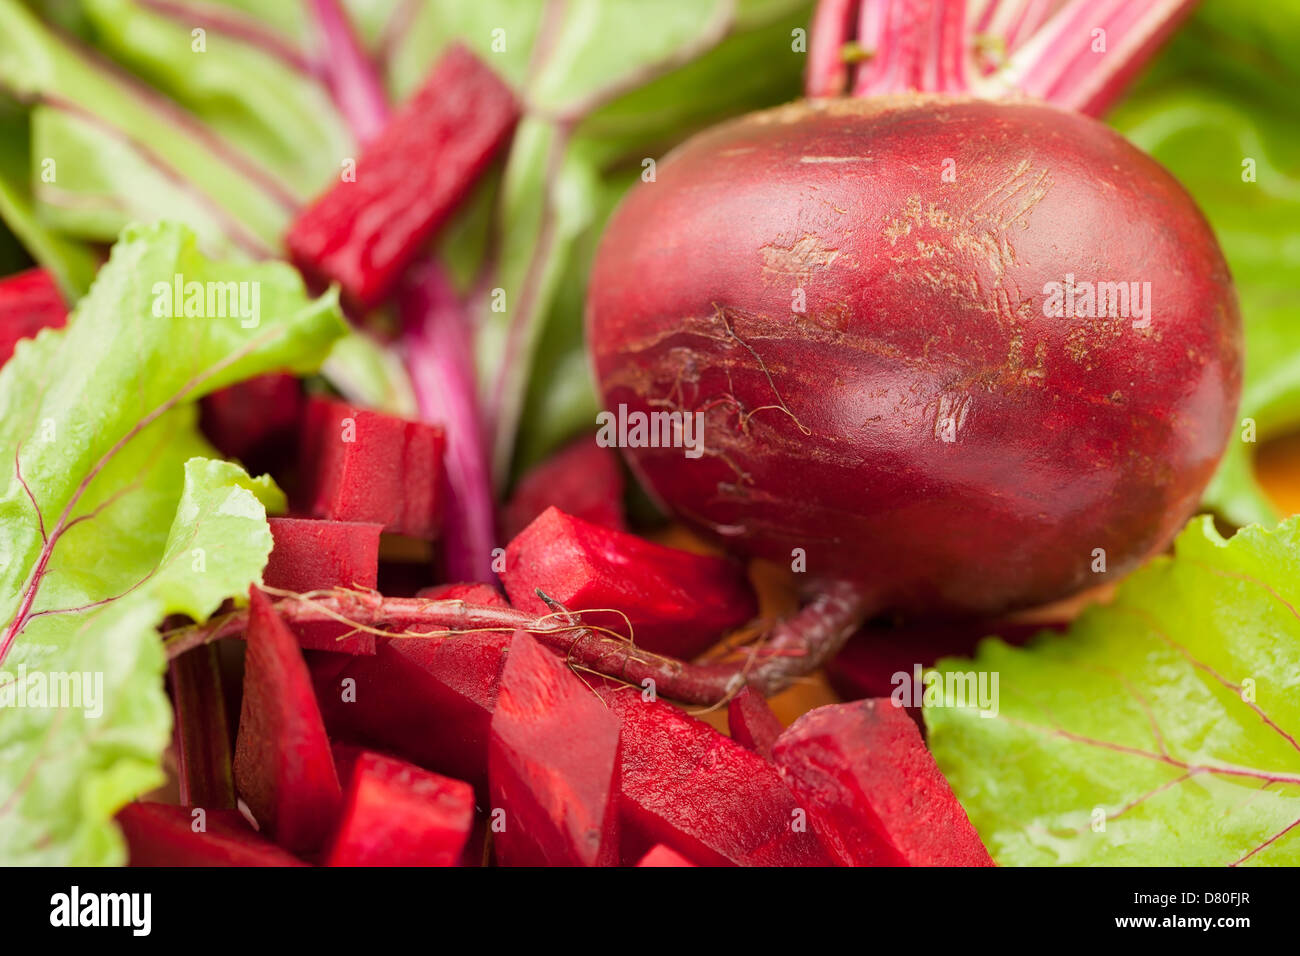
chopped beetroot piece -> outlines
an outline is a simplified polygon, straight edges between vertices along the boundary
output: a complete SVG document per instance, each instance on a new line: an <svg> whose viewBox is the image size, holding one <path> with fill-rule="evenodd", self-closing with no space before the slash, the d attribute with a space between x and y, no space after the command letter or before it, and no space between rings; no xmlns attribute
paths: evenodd
<svg viewBox="0 0 1300 956"><path fill-rule="evenodd" d="M696 865L667 846L660 844L653 848L643 856L636 866L641 867L691 867Z"/></svg>
<svg viewBox="0 0 1300 956"><path fill-rule="evenodd" d="M371 308L387 296L403 270L466 195L508 139L520 113L516 98L495 72L462 45L454 44L441 56L421 88L392 117L359 159L354 178L336 183L297 218L286 239L292 257L304 272L322 281L338 281L347 297L360 307Z"/></svg>
<svg viewBox="0 0 1300 956"><path fill-rule="evenodd" d="M804 714L781 736L774 749L774 758L831 853L843 865L991 866L991 858L925 745L913 720L887 699L878 698L846 704L824 706Z"/></svg>
<svg viewBox="0 0 1300 956"><path fill-rule="evenodd" d="M468 604L492 607L510 607L509 603L497 589L489 584L474 582L465 583L448 583L421 589L416 593L415 597L433 600L461 600Z"/></svg>
<svg viewBox="0 0 1300 956"><path fill-rule="evenodd" d="M444 435L440 427L350 406L346 403L312 397L305 416L301 459L304 470L303 495L305 510L318 517L341 521L379 523L386 531L428 539L436 537L439 527Z"/></svg>
<svg viewBox="0 0 1300 956"><path fill-rule="evenodd" d="M175 717L175 732L179 794L182 804L213 809L234 809L236 805L232 765L231 739L217 644L205 644L181 654L170 662L169 668Z"/></svg>
<svg viewBox="0 0 1300 956"><path fill-rule="evenodd" d="M316 850L335 823L341 795L339 783L308 670L296 640L265 595L255 587L250 590L251 605L246 637L244 692L234 763L236 788L263 831L285 848L301 853Z"/></svg>
<svg viewBox="0 0 1300 956"><path fill-rule="evenodd" d="M732 739L767 759L771 759L772 747L784 728L762 695L746 686L728 704L728 726Z"/></svg>
<svg viewBox="0 0 1300 956"><path fill-rule="evenodd" d="M632 534L594 525L551 507L508 544L502 580L513 606L541 615L551 611L534 591L539 588L570 611L612 607L626 613L634 628L636 644L654 652L689 660L717 642L728 631L748 621L756 611L755 597L739 565L727 559L703 556L654 544ZM620 617L607 613L587 620L616 629L625 627Z"/></svg>
<svg viewBox="0 0 1300 956"><path fill-rule="evenodd" d="M116 817L128 845L129 865L137 867L257 867L302 866L306 864L258 834L236 810L205 809L196 814L196 808L155 803L134 802L123 808Z"/></svg>
<svg viewBox="0 0 1300 956"><path fill-rule="evenodd" d="M399 759L362 751L352 765L339 826L325 861L330 866L457 866L474 822L474 792L469 784L437 775Z"/></svg>
<svg viewBox="0 0 1300 956"><path fill-rule="evenodd" d="M646 701L638 688L596 686L622 723L622 769L620 781L620 817L624 831L622 860L635 861L656 844L665 844L700 865L829 865L833 862L798 812L797 802L773 765L701 721L661 701Z"/></svg>
<svg viewBox="0 0 1300 956"><path fill-rule="evenodd" d="M42 268L34 268L0 279L0 366L7 362L19 340L33 337L44 328L62 328L66 322L67 308L51 274Z"/></svg>
<svg viewBox="0 0 1300 956"><path fill-rule="evenodd" d="M587 434L523 475L503 512L502 525L506 539L514 538L549 507L556 507L565 513L603 527L626 530L623 504L624 478L615 451L596 444L595 437Z"/></svg>
<svg viewBox="0 0 1300 956"><path fill-rule="evenodd" d="M382 526L375 523L333 521L322 519L271 517L268 521L275 542L262 577L266 586L303 593L315 590L339 587L373 590L377 582L379 541ZM346 653L375 654L375 635L357 632L344 622L324 621L296 625L292 628L301 647Z"/></svg>
<svg viewBox="0 0 1300 956"><path fill-rule="evenodd" d="M482 787L486 784L488 732L510 635L498 633L474 633L445 638L380 638L375 657L352 657L343 669L316 670L315 686L327 725L332 736L394 753L421 766Z"/></svg>
<svg viewBox="0 0 1300 956"><path fill-rule="evenodd" d="M234 384L205 397L201 403L201 428L210 441L224 456L241 460L254 472L285 462L287 450L292 449L299 429L304 404L299 379L288 373L271 373Z"/></svg>
<svg viewBox="0 0 1300 956"><path fill-rule="evenodd" d="M489 787L492 808L505 810L504 828L494 835L497 862L507 866L552 865L601 866L618 862L619 720L592 690L557 656L521 630L512 639L490 728L489 757Z"/></svg>

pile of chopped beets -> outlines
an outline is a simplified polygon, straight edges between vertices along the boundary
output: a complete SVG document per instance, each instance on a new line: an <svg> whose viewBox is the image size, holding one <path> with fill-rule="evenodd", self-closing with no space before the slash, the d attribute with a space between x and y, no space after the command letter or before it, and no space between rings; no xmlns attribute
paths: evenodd
<svg viewBox="0 0 1300 956"><path fill-rule="evenodd" d="M969 646L971 625L884 632L863 622L914 604L995 615L1078 591L1095 531L1125 567L1164 545L1192 507L1221 450L1240 375L1235 305L1219 251L1190 199L1153 163L1090 119L1136 67L1115 57L1093 80L1070 56L1022 56L1023 90L1080 112L972 97L980 81L953 67L967 38L941 5L899 3L896 23L866 17L873 4L824 2L814 24L809 94L843 97L743 121L694 140L623 205L598 256L589 303L589 348L606 402L704 412L721 446L698 463L662 448L630 454L636 473L679 520L727 550L679 550L637 534L624 511L625 474L616 453L585 436L523 476L503 504L490 489L474 381L461 381L466 333L426 248L510 138L522 107L489 67L460 45L443 54L424 87L390 116L381 96L359 89L352 118L365 147L354 178L336 183L298 216L285 246L311 284L337 284L355 319L383 303L398 307L415 377L435 376L415 421L356 406L285 373L240 383L204 401L202 428L222 453L272 474L290 496L291 514L269 519L274 545L260 585L207 623L170 622L166 630L178 793L131 804L119 814L133 865L992 865L992 860L928 751L914 713L889 701L889 674ZM1128 278L1133 260L1189 318L1161 327L1171 366L1119 400L1089 397L1135 374L1100 346L1086 371L1006 351L1007 328L969 318L981 310L1050 338L1050 321L978 287L982 258L1029 291L1070 264L1031 262L968 235L905 197L948 156L968 175L940 194L955 203L982 193L1025 253L1066 246ZM812 553L800 610L765 617L743 558L775 557L839 534L846 547ZM808 281L808 317L769 327L761 309L791 297L771 271L809 269L861 239L860 261L886 263L882 275ZM5 280L1 351L66 314L49 277L37 269ZM847 702L816 707L785 727L764 699L830 661L855 633L830 675ZM1064 516L1061 494L1114 448L1164 457L1159 475L1093 470L1093 513ZM1124 237L1087 199L1095 175L1120 183ZM866 216L851 223L790 210L818 189ZM860 227L880 193L910 214L874 238ZM855 197L841 166L870 150L882 181ZM959 96L861 107L847 98L911 90ZM851 419L877 395L901 410L891 424ZM1147 55L1186 7L1175 3L1138 45ZM342 35L333 61L364 88L352 42ZM920 439L902 432L931 397L940 404ZM866 62L840 55L852 40L890 52ZM982 564L1014 532L1015 565ZM965 444L937 438L945 408ZM914 246L952 270L903 262ZM684 707L726 714L727 734ZM1048 216L1025 217L1053 180ZM981 459L954 457L984 440L991 451ZM764 175L791 175L784 192Z"/></svg>

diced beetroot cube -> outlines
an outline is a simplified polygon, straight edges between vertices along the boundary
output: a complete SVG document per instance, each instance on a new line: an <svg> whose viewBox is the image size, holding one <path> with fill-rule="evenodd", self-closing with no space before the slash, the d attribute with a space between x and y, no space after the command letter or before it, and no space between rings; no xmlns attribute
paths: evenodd
<svg viewBox="0 0 1300 956"><path fill-rule="evenodd" d="M501 680L495 712L490 724L489 769L491 805L506 810L504 829L494 834L497 862L509 866L549 865L612 866L618 861L619 720L561 660L524 631L515 633Z"/></svg>
<svg viewBox="0 0 1300 956"><path fill-rule="evenodd" d="M235 785L263 831L279 844L297 853L310 852L319 846L336 821L341 794L328 740L307 667L294 637L263 593L253 586L246 640L244 692L234 763Z"/></svg>
<svg viewBox="0 0 1300 956"><path fill-rule="evenodd" d="M66 324L67 308L51 274L43 268L34 268L0 279L0 366L6 363L13 353L16 343L22 339L32 338L44 328L61 328Z"/></svg>
<svg viewBox="0 0 1300 956"><path fill-rule="evenodd" d="M755 597L740 567L730 560L698 555L654 544L632 534L594 525L551 507L508 544L503 582L513 606L541 615L551 611L535 592L537 587L571 611L613 607L626 613L634 629L636 645L657 653L691 659L715 643L729 630L748 621L756 611ZM612 615L602 615L599 623L618 629L623 622Z"/></svg>
<svg viewBox="0 0 1300 956"><path fill-rule="evenodd" d="M745 686L728 704L728 726L732 739L767 759L771 759L772 747L785 729L762 695Z"/></svg>
<svg viewBox="0 0 1300 956"><path fill-rule="evenodd" d="M510 635L498 633L471 633L443 639L403 638L379 639L375 657L353 657L341 671L317 672L315 684L330 733L339 738L390 751L421 766L480 786L486 785L488 732Z"/></svg>
<svg viewBox="0 0 1300 956"><path fill-rule="evenodd" d="M258 834L236 810L206 809L197 817L192 807L138 802L129 804L119 812L116 819L128 844L129 865L138 867L259 867L302 866L306 864ZM196 830L201 819L203 830Z"/></svg>
<svg viewBox="0 0 1300 956"><path fill-rule="evenodd" d="M474 582L448 583L421 589L416 592L416 597L431 600L461 600L468 604L482 606L506 608L510 606L503 595L494 587L486 583Z"/></svg>
<svg viewBox="0 0 1300 956"><path fill-rule="evenodd" d="M236 806L232 764L231 741L217 644L200 645L176 657L169 664L175 718L175 732L179 794L181 803L213 809L232 809Z"/></svg>
<svg viewBox="0 0 1300 956"><path fill-rule="evenodd" d="M638 867L692 867L696 865L665 845L659 844L646 853L636 865Z"/></svg>
<svg viewBox="0 0 1300 956"><path fill-rule="evenodd" d="M774 749L774 758L830 851L842 865L991 866L992 860L927 748L913 719L887 699L876 698L847 704L823 706L803 715L781 736Z"/></svg>
<svg viewBox="0 0 1300 956"><path fill-rule="evenodd" d="M443 54L419 91L395 113L375 140L370 143L357 163L354 181L340 180L297 218L286 239L292 258L306 273L322 281L338 281L347 297L363 308L371 308L386 297L405 268L466 195L508 139L520 112L514 95L492 70L461 44L454 44Z"/></svg>
<svg viewBox="0 0 1300 956"><path fill-rule="evenodd" d="M505 538L513 538L549 507L556 507L565 513L603 527L626 530L623 502L624 480L615 451L596 444L595 437L587 434L523 475L503 513L502 524Z"/></svg>
<svg viewBox="0 0 1300 956"><path fill-rule="evenodd" d="M404 761L371 752L361 752L354 762L345 796L341 821L325 861L330 866L457 866L474 821L474 795L471 785L431 773Z"/></svg>
<svg viewBox="0 0 1300 956"><path fill-rule="evenodd" d="M272 373L237 383L205 397L201 403L201 427L205 435L224 456L239 459L254 473L284 462L288 450L292 449L299 428L304 404L299 379L288 373Z"/></svg>
<svg viewBox="0 0 1300 956"><path fill-rule="evenodd" d="M620 812L624 833L622 859L635 861L654 845L663 843L700 865L830 865L831 859L797 812L797 802L772 764L702 722L661 701L644 701L640 689L597 684L598 691L622 721L622 770L620 784Z"/></svg>
<svg viewBox="0 0 1300 956"><path fill-rule="evenodd" d="M304 420L304 436L301 459L306 473L303 484L306 510L318 517L342 521L379 523L388 531L423 538L435 538L439 527L444 435L442 428L351 406L345 403L312 397Z"/></svg>
<svg viewBox="0 0 1300 956"><path fill-rule="evenodd" d="M272 533L274 545L263 573L265 586L302 593L332 587L374 589L377 581L379 543L382 526L376 523L330 521L322 519L271 517L268 521ZM343 622L323 621L297 625L292 628L301 646L308 649L370 655L375 654L375 635L358 632Z"/></svg>

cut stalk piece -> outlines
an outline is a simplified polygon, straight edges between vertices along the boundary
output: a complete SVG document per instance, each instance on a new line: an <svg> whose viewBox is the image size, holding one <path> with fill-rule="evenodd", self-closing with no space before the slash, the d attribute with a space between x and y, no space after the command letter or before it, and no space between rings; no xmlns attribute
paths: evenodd
<svg viewBox="0 0 1300 956"><path fill-rule="evenodd" d="M281 867L306 866L304 862L267 840L250 827L238 811L196 808L155 803L135 802L123 808L116 817L128 845L129 866L138 867Z"/></svg>
<svg viewBox="0 0 1300 956"><path fill-rule="evenodd" d="M235 797L230 736L217 645L209 644L192 650L172 660L169 665L175 718L175 732L178 760L179 797L182 804L213 809L235 809Z"/></svg>
<svg viewBox="0 0 1300 956"><path fill-rule="evenodd" d="M44 268L34 268L0 279L0 367L9 360L18 341L34 337L43 328L62 328L66 322L67 309L53 276Z"/></svg>
<svg viewBox="0 0 1300 956"><path fill-rule="evenodd" d="M541 615L552 610L536 593L538 589L571 612L610 607L627 614L638 647L682 658L692 658L719 641L726 632L748 621L756 611L756 601L739 565L727 559L697 555L652 543L632 534L598 526L551 507L508 544L502 581L514 606ZM592 623L600 623L627 636L624 621L608 613Z"/></svg>
<svg viewBox="0 0 1300 956"><path fill-rule="evenodd" d="M370 752L360 752L351 766L339 826L325 860L327 866L425 866L446 867L458 865L474 822L474 794L471 785L432 773L401 760Z"/></svg>
<svg viewBox="0 0 1300 956"><path fill-rule="evenodd" d="M285 239L292 256L304 272L322 281L337 281L353 304L368 310L389 295L402 271L459 204L508 139L520 114L515 95L488 66L462 45L454 44L443 54L422 87L393 116L357 162L354 181L339 181L301 214Z"/></svg>
<svg viewBox="0 0 1300 956"><path fill-rule="evenodd" d="M767 759L771 759L773 745L783 732L784 728L762 695L745 686L728 704L728 727L731 737L743 746Z"/></svg>
<svg viewBox="0 0 1300 956"><path fill-rule="evenodd" d="M774 749L774 758L828 849L842 866L991 866L993 861L923 742L914 720L887 699L871 699L848 704L819 707L801 717L781 736Z"/></svg>
<svg viewBox="0 0 1300 956"><path fill-rule="evenodd" d="M308 853L318 848L334 825L341 794L329 744L308 671L296 640L263 593L255 587L251 588L243 700L234 761L236 788L262 829L278 843L296 853Z"/></svg>
<svg viewBox="0 0 1300 956"><path fill-rule="evenodd" d="M497 861L506 866L566 865L609 866L618 861L618 799L620 756L620 721L562 661L522 630L514 635L500 684L489 744L489 785L492 808L505 810L505 828L494 834Z"/></svg>

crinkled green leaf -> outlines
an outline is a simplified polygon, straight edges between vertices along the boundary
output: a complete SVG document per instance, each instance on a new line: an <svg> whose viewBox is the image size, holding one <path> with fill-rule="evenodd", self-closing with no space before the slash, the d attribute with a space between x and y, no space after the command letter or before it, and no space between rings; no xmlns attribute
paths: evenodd
<svg viewBox="0 0 1300 956"><path fill-rule="evenodd" d="M283 498L268 478L254 481L233 464L200 459L212 452L197 432L194 400L228 383L283 367L304 373L317 367L344 326L332 297L310 301L296 273L287 264L223 265L200 256L193 235L177 225L128 228L65 330L47 330L20 345L0 373L0 460L11 463L0 496L0 622L25 621L2 665L10 673L86 672L103 675L103 715L92 718L79 708L0 708L0 863L120 863L121 842L109 821L118 806L159 781L159 760L168 735L169 715L161 684L163 657L156 627L169 613L202 619L258 578L271 544L264 508L283 508ZM155 313L155 282L170 285L178 274L187 281L258 283L262 311L256 327L243 328L239 316L163 317Z"/></svg>
<svg viewBox="0 0 1300 956"><path fill-rule="evenodd" d="M1251 525L1225 541L1208 517L1194 520L1176 541L1175 555L1157 559L1122 583L1112 603L1087 610L1065 635L1044 634L1022 649L994 640L982 642L973 660L940 660L936 673L985 672L998 675L998 712L991 718L945 694L945 706L925 706L930 748L996 861L1006 865L1087 864L1118 865L1300 865L1300 587L1300 517L1271 530Z"/></svg>
<svg viewBox="0 0 1300 956"><path fill-rule="evenodd" d="M1256 441L1300 428L1300 300L1295 291L1300 270L1300 142L1300 106L1293 92L1300 73L1296 66L1300 43L1300 1L1286 0L1260 7L1210 0L1177 36L1144 82L1117 110L1111 121L1132 140L1167 166L1192 193L1215 229L1235 278L1246 332L1246 370L1240 418L1253 420ZM1205 497L1206 504L1237 524L1275 521L1278 515L1253 477L1251 428L1237 428L1221 466ZM1243 181L1245 160L1253 160L1255 182Z"/></svg>

